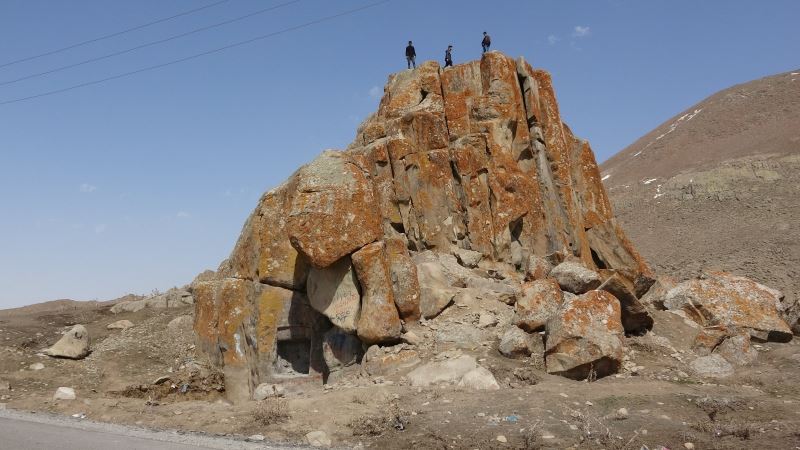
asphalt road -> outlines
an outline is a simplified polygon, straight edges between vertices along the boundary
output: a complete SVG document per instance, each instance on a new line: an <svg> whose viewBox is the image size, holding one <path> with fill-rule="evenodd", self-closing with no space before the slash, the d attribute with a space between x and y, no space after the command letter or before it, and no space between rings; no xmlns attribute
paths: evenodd
<svg viewBox="0 0 800 450"><path fill-rule="evenodd" d="M236 449L296 449L305 447L276 446L265 442L248 442L243 440L219 438L194 434L179 434L175 432L149 430L140 428L95 422L45 414L34 414L8 410L0 410L0 450L38 450L42 449L73 450L143 450Z"/></svg>

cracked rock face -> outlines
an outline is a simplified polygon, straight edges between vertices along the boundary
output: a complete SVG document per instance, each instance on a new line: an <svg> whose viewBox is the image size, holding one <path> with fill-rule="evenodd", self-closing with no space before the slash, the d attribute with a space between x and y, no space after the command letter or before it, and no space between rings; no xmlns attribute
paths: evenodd
<svg viewBox="0 0 800 450"><path fill-rule="evenodd" d="M544 278L549 271L549 263L530 269L530 261L565 254L591 271L612 270L639 296L652 285L654 274L632 246L614 218L590 144L575 137L562 121L549 74L497 52L488 52L481 59L442 70L434 61L390 76L377 112L360 125L353 143L344 151L328 150L290 176L286 182L264 194L243 229L235 248L212 280L203 281L194 289L198 348L209 354L211 362L224 369L228 380L251 390L276 371L276 361L294 358L293 368L310 375L324 370L323 337L332 324L367 343L383 345L399 341L402 323L437 314L446 299L430 302L431 289L418 274L414 256L426 251L458 256L464 265L505 264L532 279ZM320 284L320 274L345 272L329 268L348 256L352 261L356 280L349 286L336 285L337 277Z"/></svg>

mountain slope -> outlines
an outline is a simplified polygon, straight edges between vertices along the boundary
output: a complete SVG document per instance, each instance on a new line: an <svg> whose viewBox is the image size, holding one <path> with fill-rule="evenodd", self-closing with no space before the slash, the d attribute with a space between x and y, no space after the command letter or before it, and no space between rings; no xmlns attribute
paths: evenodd
<svg viewBox="0 0 800 450"><path fill-rule="evenodd" d="M655 178L669 178L683 171L710 167L727 160L754 155L800 153L800 69L794 71L764 78L735 86L717 93L677 115L641 138L602 164L603 173L607 186L612 187Z"/></svg>
<svg viewBox="0 0 800 450"><path fill-rule="evenodd" d="M726 270L749 276L783 291L791 303L800 298L800 203L800 70L761 79L735 86L713 95L661 125L601 165L602 176L619 219L643 255L659 272L685 278L703 269Z"/></svg>

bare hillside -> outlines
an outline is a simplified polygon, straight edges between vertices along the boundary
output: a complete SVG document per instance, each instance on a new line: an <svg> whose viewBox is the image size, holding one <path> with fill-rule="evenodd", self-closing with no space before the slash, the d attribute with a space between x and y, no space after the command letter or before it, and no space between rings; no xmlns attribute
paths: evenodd
<svg viewBox="0 0 800 450"><path fill-rule="evenodd" d="M800 226L800 115L800 70L749 82L721 91L674 117L602 164L602 175L618 216L644 256L660 271L684 278L706 267L746 274L784 291L791 302L800 297Z"/></svg>

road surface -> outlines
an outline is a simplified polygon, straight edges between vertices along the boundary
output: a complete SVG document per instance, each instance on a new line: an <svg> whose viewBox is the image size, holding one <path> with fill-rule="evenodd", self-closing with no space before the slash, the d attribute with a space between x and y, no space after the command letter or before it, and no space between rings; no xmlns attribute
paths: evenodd
<svg viewBox="0 0 800 450"><path fill-rule="evenodd" d="M176 432L147 430L147 429L95 422L40 413L36 414L7 410L0 410L0 450L108 450L143 450L238 449L275 449L297 449L306 447L278 446L264 442L248 442L244 440L220 438L194 434L180 434Z"/></svg>

